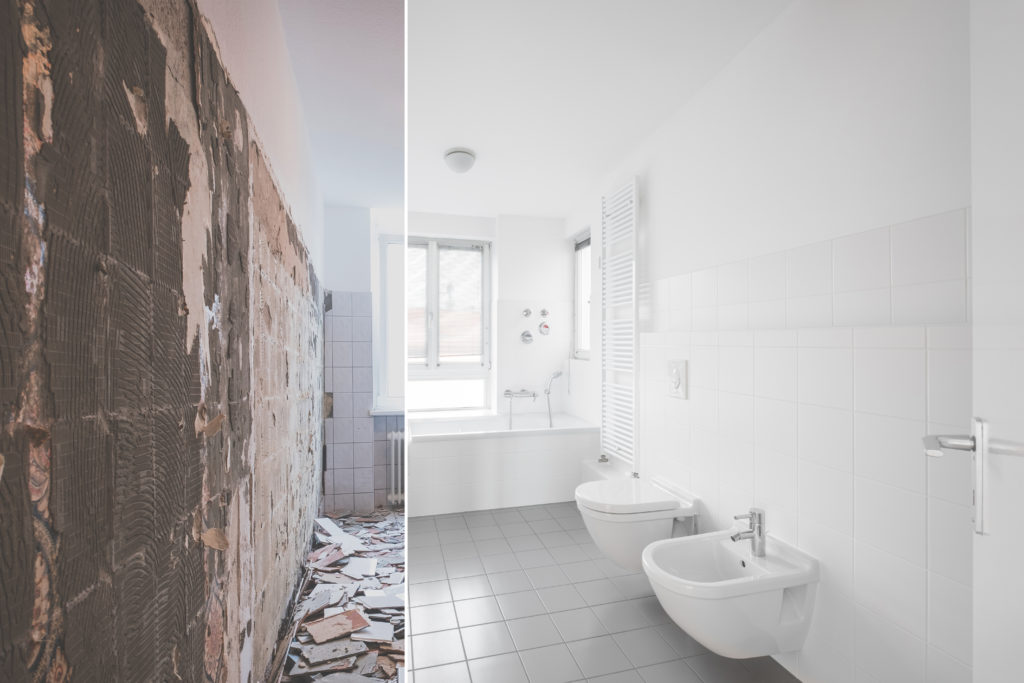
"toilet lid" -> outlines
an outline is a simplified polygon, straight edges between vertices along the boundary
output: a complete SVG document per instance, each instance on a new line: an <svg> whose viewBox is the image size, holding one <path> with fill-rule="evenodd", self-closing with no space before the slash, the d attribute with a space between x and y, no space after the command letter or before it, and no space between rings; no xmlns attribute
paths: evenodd
<svg viewBox="0 0 1024 683"><path fill-rule="evenodd" d="M680 508L680 500L660 489L648 482L632 478L617 478L587 482L576 488L576 499L580 505L599 512L624 514L662 511Z"/></svg>

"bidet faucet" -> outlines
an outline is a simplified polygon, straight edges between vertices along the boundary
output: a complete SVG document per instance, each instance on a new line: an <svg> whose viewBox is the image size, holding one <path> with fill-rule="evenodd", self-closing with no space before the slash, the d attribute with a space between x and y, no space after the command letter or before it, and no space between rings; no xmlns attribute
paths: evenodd
<svg viewBox="0 0 1024 683"><path fill-rule="evenodd" d="M751 508L747 514L733 516L735 520L749 519L749 529L732 534L730 537L732 541L737 542L741 540L750 539L752 554L755 557L765 557L765 513L763 509L759 508Z"/></svg>

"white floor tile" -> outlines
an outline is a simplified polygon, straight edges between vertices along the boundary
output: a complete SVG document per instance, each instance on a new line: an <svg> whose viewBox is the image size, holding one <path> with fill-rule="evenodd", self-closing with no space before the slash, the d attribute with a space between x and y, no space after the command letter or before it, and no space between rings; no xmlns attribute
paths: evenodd
<svg viewBox="0 0 1024 683"><path fill-rule="evenodd" d="M506 621L507 625L516 647L520 651L559 643L562 639L551 618L545 614L521 619Z"/></svg>
<svg viewBox="0 0 1024 683"><path fill-rule="evenodd" d="M420 668L427 668L460 661L465 658L460 635L457 629L439 632L412 636L412 645L415 655L415 667Z"/></svg>
<svg viewBox="0 0 1024 683"><path fill-rule="evenodd" d="M515 651L515 645L504 622L496 622L461 629L462 640L467 659L473 659L507 653Z"/></svg>
<svg viewBox="0 0 1024 683"><path fill-rule="evenodd" d="M543 614L547 611L535 590L504 594L497 597L498 604L506 620Z"/></svg>
<svg viewBox="0 0 1024 683"><path fill-rule="evenodd" d="M415 672L415 683L471 683L470 675L465 661L434 667L417 669Z"/></svg>
<svg viewBox="0 0 1024 683"><path fill-rule="evenodd" d="M520 657L526 670L530 683L568 683L582 679L582 674L571 653L564 644L561 644L520 652Z"/></svg>
<svg viewBox="0 0 1024 683"><path fill-rule="evenodd" d="M513 653L471 660L468 664L474 683L530 683L528 678L518 655Z"/></svg>
<svg viewBox="0 0 1024 683"><path fill-rule="evenodd" d="M661 636L654 627L650 627L616 634L614 639L634 667L641 667L678 659L679 655L675 651Z"/></svg>
<svg viewBox="0 0 1024 683"><path fill-rule="evenodd" d="M568 644L568 648L585 676L590 677L623 671L634 667L610 635L572 642Z"/></svg>
<svg viewBox="0 0 1024 683"><path fill-rule="evenodd" d="M456 613L460 628L498 621L502 621L502 614L494 597L489 596L459 601L454 603Z"/></svg>

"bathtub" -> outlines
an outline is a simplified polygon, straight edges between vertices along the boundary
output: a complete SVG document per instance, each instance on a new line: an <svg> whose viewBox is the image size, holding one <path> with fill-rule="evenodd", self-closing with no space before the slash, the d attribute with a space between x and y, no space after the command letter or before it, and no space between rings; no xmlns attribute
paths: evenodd
<svg viewBox="0 0 1024 683"><path fill-rule="evenodd" d="M581 478L580 461L585 458L596 458L599 451L599 428L571 415L559 414L553 415L554 427L549 429L547 414L514 415L510 431L507 415L440 419L407 417L409 433L407 511L411 517L570 501Z"/></svg>

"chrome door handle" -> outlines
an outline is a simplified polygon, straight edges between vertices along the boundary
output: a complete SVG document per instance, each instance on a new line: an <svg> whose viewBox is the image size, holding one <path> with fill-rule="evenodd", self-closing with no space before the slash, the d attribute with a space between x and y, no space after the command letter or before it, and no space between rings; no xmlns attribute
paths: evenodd
<svg viewBox="0 0 1024 683"><path fill-rule="evenodd" d="M989 436L988 423L980 418L972 418L972 435L928 435L923 438L926 455L933 457L943 457L943 449L966 451L972 453L973 503L975 534L985 534L985 494L987 486L986 477L986 468L989 449Z"/></svg>
<svg viewBox="0 0 1024 683"><path fill-rule="evenodd" d="M932 457L943 457L943 449L967 451L975 451L975 437L966 435L928 435L922 438L925 446L925 455Z"/></svg>

